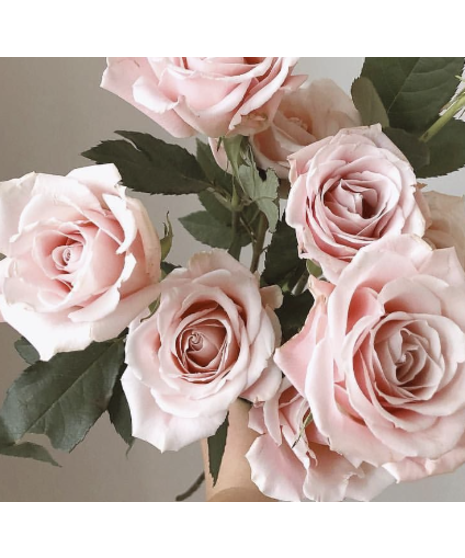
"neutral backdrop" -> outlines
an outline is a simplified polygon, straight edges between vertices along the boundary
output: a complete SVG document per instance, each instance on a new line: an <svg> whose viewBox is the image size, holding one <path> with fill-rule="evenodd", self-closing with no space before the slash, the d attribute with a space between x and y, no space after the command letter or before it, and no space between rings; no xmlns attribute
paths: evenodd
<svg viewBox="0 0 465 558"><path fill-rule="evenodd" d="M79 154L104 139L111 138L115 129L146 131L168 141L175 141L136 109L98 86L106 63L103 58L0 58L0 180L7 180L33 171L62 174L87 163ZM162 454L156 449L143 442L137 442L127 458L126 449L105 415L91 431L87 438L71 455L60 454L56 457L63 467L59 469L38 462L0 456L0 501L170 501L192 483L202 469L199 445L195 444L179 452ZM391 487L378 499L385 501L465 501L465 467L452 474ZM174 246L170 260L181 264L196 250L202 247L189 236L175 220L197 208L198 202L194 196L178 198L141 196L147 206L154 223L160 230L168 207L175 226ZM347 91L362 67L363 58L303 58L298 67L312 78L331 77ZM13 347L17 334L4 324L0 324L0 400L24 366ZM465 170L430 182L435 188L450 193L462 193L465 188ZM201 489L191 500L203 501L204 495ZM190 148L192 140L179 142Z"/></svg>

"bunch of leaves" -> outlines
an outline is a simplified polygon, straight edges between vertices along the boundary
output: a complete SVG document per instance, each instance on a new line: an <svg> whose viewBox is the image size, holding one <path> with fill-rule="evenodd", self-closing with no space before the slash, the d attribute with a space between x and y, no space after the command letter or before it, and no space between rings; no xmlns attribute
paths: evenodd
<svg viewBox="0 0 465 558"><path fill-rule="evenodd" d="M278 224L266 252L265 265L262 277L262 285L279 285L283 292L283 304L276 312L280 321L283 337L283 342L295 335L302 327L313 304L313 298L310 292L305 289L309 276L306 261L299 257L295 230L288 226L284 217ZM311 272L318 275L322 272L318 267Z"/></svg>
<svg viewBox="0 0 465 558"><path fill-rule="evenodd" d="M47 362L40 361L36 350L23 338L17 341L14 347L29 366L14 382L9 389L0 412L0 454L18 457L27 457L55 465L59 465L46 448L29 440L30 435L46 435L53 448L67 452L73 451L77 445L83 441L91 428L106 411L117 432L130 447L133 443L129 409L120 381L125 368L124 359L124 337L101 343L94 343L83 351L59 354Z"/></svg>
<svg viewBox="0 0 465 558"><path fill-rule="evenodd" d="M451 110L444 118L445 125L435 128L437 122L446 108L451 106L452 99L458 99L456 94L464 67L464 58L436 58L428 57L406 58L374 58L365 58L361 76L352 84L352 97L365 125L380 123L388 136L408 158L419 178L425 178L444 175L459 169L465 165L465 122L453 118L457 111Z"/></svg>
<svg viewBox="0 0 465 558"><path fill-rule="evenodd" d="M197 145L197 159L203 171L211 182L210 188L198 194L198 198L204 209L190 214L180 219L181 224L195 239L209 246L218 248L229 249L235 240L241 248L251 243L253 236L253 226L254 216L252 212L241 207L235 207L233 203L234 179L232 175L222 170L217 164L209 146L198 140ZM233 228L233 217L236 213L237 227Z"/></svg>

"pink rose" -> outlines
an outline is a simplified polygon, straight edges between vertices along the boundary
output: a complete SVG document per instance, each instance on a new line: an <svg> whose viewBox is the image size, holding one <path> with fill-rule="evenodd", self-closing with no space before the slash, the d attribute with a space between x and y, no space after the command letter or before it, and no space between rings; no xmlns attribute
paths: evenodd
<svg viewBox="0 0 465 558"><path fill-rule="evenodd" d="M0 263L0 311L7 322L30 341L39 352L43 361L58 353L85 349L92 341L104 341L118 336L138 314L156 298L160 271L160 243L143 206L138 200L126 196L125 188L117 184L121 178L114 164L75 169L65 177L34 173L0 184L0 251L8 257Z"/></svg>
<svg viewBox="0 0 465 558"><path fill-rule="evenodd" d="M421 209L423 203L413 170L403 155L382 131L380 124L375 126L343 129L334 136L322 140L302 149L290 157L291 170L290 174L291 188L286 214L288 225L295 227L301 256L315 261L322 267L324 274L329 281L337 283L339 275L360 249L383 237L408 233L423 236L425 228L425 218Z"/></svg>
<svg viewBox="0 0 465 558"><path fill-rule="evenodd" d="M145 313L131 325L126 348L127 369L122 380L131 411L134 435L152 444L161 450L177 450L197 440L214 434L225 418L229 407L239 396L254 401L271 397L278 388L281 380L281 373L272 362L272 356L280 338L279 322L273 310L281 304L281 290L277 287L259 288L259 279L223 250L200 253L192 257L187 268L174 270L161 284L160 306L151 318Z"/></svg>
<svg viewBox="0 0 465 558"><path fill-rule="evenodd" d="M276 362L308 401L317 429L328 439L331 449L343 455L355 466L365 461L375 466L383 466L401 480L408 466L410 479L419 473L412 473L415 464L427 470L447 468L465 457L461 447L465 428L465 274L453 249L432 250L427 243L417 237L403 235L383 239L360 251L344 271L336 288L314 280L312 288L321 301L310 313L303 330L277 351Z"/></svg>
<svg viewBox="0 0 465 558"><path fill-rule="evenodd" d="M254 442L246 456L251 467L252 479L263 493L272 498L285 501L313 500L318 501L340 501L346 498L365 501L372 499L394 481L393 477L381 468L376 468L366 463L356 467L342 456L330 449L327 441L321 434L312 420L306 425L310 412L308 403L285 378L280 389L274 397L260 406L256 406L251 409L249 427L261 434Z"/></svg>
<svg viewBox="0 0 465 558"><path fill-rule="evenodd" d="M429 206L431 221L425 233L424 239L435 248L446 248L451 247L455 248L458 258L465 269L465 206L463 197L448 195L431 191L424 193L425 200Z"/></svg>
<svg viewBox="0 0 465 558"><path fill-rule="evenodd" d="M287 158L302 148L322 139L336 134L340 129L362 125L360 116L349 96L330 79L323 79L312 82L309 87L304 87L292 92L285 93L271 126L264 131L252 136L250 140L256 161L261 168L266 169L270 168L274 170L280 179L288 179L290 165Z"/></svg>
<svg viewBox="0 0 465 558"><path fill-rule="evenodd" d="M143 58L108 58L108 67L103 76L102 87L116 94L140 110L176 137L188 137L200 132L212 137L241 134L248 135L264 129L269 126L285 91L297 88L304 82L307 76L290 76L298 58L287 57L218 58L180 57Z"/></svg>

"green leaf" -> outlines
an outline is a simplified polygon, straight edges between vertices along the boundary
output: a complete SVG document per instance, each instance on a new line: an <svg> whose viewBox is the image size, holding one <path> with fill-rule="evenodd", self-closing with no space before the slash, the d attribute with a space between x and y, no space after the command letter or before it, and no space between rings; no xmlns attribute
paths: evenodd
<svg viewBox="0 0 465 558"><path fill-rule="evenodd" d="M380 123L384 129L389 126L389 119L383 104L379 95L370 79L363 77L359 77L352 84L351 92L353 101L361 116L364 125L370 125Z"/></svg>
<svg viewBox="0 0 465 558"><path fill-rule="evenodd" d="M215 194L209 191L202 191L198 196L200 201L205 209L218 221L223 224L231 222L232 215L231 211L220 202L215 195Z"/></svg>
<svg viewBox="0 0 465 558"><path fill-rule="evenodd" d="M262 276L268 285L282 285L291 277L299 277L305 272L305 261L299 258L295 230L288 225L284 219L278 222L277 226L266 252L264 271Z"/></svg>
<svg viewBox="0 0 465 558"><path fill-rule="evenodd" d="M306 263L306 268L309 275L318 278L322 275L322 271L321 267L311 260L307 258Z"/></svg>
<svg viewBox="0 0 465 558"><path fill-rule="evenodd" d="M180 266L164 261L162 262L161 263L161 269L164 276L165 277L170 274L173 270L179 268Z"/></svg>
<svg viewBox="0 0 465 558"><path fill-rule="evenodd" d="M417 176L421 178L426 178L445 175L461 168L465 166L465 122L453 119L447 124L434 136L427 143L430 153L430 163L421 169Z"/></svg>
<svg viewBox="0 0 465 558"><path fill-rule="evenodd" d="M400 128L410 132L419 133L424 131L434 122L444 106L453 97L458 85L457 75L461 75L464 65L464 58L409 57L393 58L373 58L367 57L362 70L362 76L370 79L374 85L386 109L390 124L394 128Z"/></svg>
<svg viewBox="0 0 465 558"><path fill-rule="evenodd" d="M263 181L254 162L251 159L247 164L240 166L238 173L238 177L243 190L253 203L255 203L262 213L264 213L268 221L268 225L271 232L275 231L279 218L279 210L277 200L278 196L279 180L276 174L270 169L266 171Z"/></svg>
<svg viewBox="0 0 465 558"><path fill-rule="evenodd" d="M18 353L23 359L27 364L32 365L39 361L40 359L39 353L37 351L24 337L19 338L14 344L15 348Z"/></svg>
<svg viewBox="0 0 465 558"><path fill-rule="evenodd" d="M209 470L213 480L213 486L215 486L218 479L220 469L226 445L228 428L229 424L227 415L224 421L213 436L208 437Z"/></svg>
<svg viewBox="0 0 465 558"><path fill-rule="evenodd" d="M199 199L204 207L213 218L221 225L231 229L231 235L232 233L232 211L225 207L222 202L218 200L217 194L209 191L205 191L198 194ZM248 245L251 241L251 237L244 226L239 222L238 228L239 236L239 243L241 247ZM251 222L253 209L250 205L249 207L244 207L241 213L241 217L249 227L250 230L252 227Z"/></svg>
<svg viewBox="0 0 465 558"><path fill-rule="evenodd" d="M39 445L31 442L15 443L15 441L8 429L3 417L0 414L0 454L7 456L29 458L49 463L55 466L60 466L53 458L46 449Z"/></svg>
<svg viewBox="0 0 465 558"><path fill-rule="evenodd" d="M173 232L172 226L169 217L168 213L166 217L167 223L164 224L164 237L160 240L161 250L161 259L163 262L168 255L170 251L172 246Z"/></svg>
<svg viewBox="0 0 465 558"><path fill-rule="evenodd" d="M83 156L100 164L109 163L115 164L122 176L123 183L134 190L151 194L161 194L172 195L197 193L209 187L209 182L195 157L182 147L166 143L147 134L137 132L117 131L116 133L126 139L104 141L95 147L83 153Z"/></svg>
<svg viewBox="0 0 465 558"><path fill-rule="evenodd" d="M3 418L0 413L0 447L13 445L15 442L14 438L13 438L8 430L8 429Z"/></svg>
<svg viewBox="0 0 465 558"><path fill-rule="evenodd" d="M383 131L396 145L405 155L416 172L425 166L429 164L430 158L430 151L428 145L421 141L416 137L403 130L394 128L388 128Z"/></svg>
<svg viewBox="0 0 465 558"><path fill-rule="evenodd" d="M275 311L280 321L283 335L283 342L285 342L299 332L303 326L310 310L313 304L313 298L310 292L308 291L296 296L285 292L282 306Z"/></svg>
<svg viewBox="0 0 465 558"><path fill-rule="evenodd" d="M221 169L216 162L211 149L209 145L197 140L196 144L197 146L197 160L205 175L211 184L216 187L226 191L226 192L231 193L233 176Z"/></svg>
<svg viewBox="0 0 465 558"><path fill-rule="evenodd" d="M7 456L26 458L31 458L38 461L48 463L54 466L60 467L59 463L53 458L45 448L37 444L29 442L23 442L18 444L14 444L7 446L0 446L0 454Z"/></svg>
<svg viewBox="0 0 465 558"><path fill-rule="evenodd" d="M232 241L233 236L232 229L229 225L222 224L206 211L199 211L178 219L184 227L196 240L213 247L228 249ZM241 246L245 246L251 241L247 234L242 234L239 238Z"/></svg>
<svg viewBox="0 0 465 558"><path fill-rule="evenodd" d="M119 377L116 383L114 389L108 408L110 419L116 431L130 448L136 439L132 436L132 421L129 406ZM122 366L122 373L126 367Z"/></svg>
<svg viewBox="0 0 465 558"><path fill-rule="evenodd" d="M119 340L93 344L83 351L59 354L48 362L38 362L28 368L10 387L0 413L0 417L9 437L16 442L28 433L45 434L50 438L53 447L66 451L72 451L84 438L89 430L107 408L124 358L124 339Z"/></svg>

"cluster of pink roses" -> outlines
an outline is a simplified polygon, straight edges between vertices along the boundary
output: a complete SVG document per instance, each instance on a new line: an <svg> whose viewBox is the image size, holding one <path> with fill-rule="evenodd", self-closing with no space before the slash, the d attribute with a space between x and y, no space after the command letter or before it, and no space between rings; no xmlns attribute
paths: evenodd
<svg viewBox="0 0 465 558"><path fill-rule="evenodd" d="M296 231L300 255L318 263L329 283L311 277L310 287L316 301L302 331L276 351L274 359L284 373L283 386L271 400L252 410L251 425L260 435L248 453L254 481L265 494L278 499L340 500L345 497L369 500L395 480L400 482L451 471L465 461L465 362L465 323L461 300L465 297L464 251L465 213L462 199L432 192L422 194L410 164L378 126L342 129L333 136L311 144L290 156L290 190L286 220Z"/></svg>
<svg viewBox="0 0 465 558"><path fill-rule="evenodd" d="M435 193L422 193L410 163L378 126L363 127L352 101L328 79L301 87L306 76L291 76L296 58L111 58L102 85L136 106L178 138L204 132L209 138L219 165L228 168L224 152L216 150L217 137L247 134L258 165L291 182L285 220L295 229L300 256L318 263L326 280L309 278L315 303L302 330L282 346L280 325L275 311L283 297L278 287L260 288L259 278L222 250L200 253L160 282L160 242L141 203L127 196L113 165L79 169L64 177L32 174L0 185L0 251L7 257L0 262L0 315L35 345L44 361L58 352L84 349L93 341L112 339L128 327L123 385L131 411L134 434L163 450L176 450L196 440L213 435L224 420L231 404L239 397L251 401L250 426L259 434L247 455L255 484L268 496L283 500L313 500L370 499L395 480L410 480L455 469L465 458L465 213L460 199ZM157 300L155 313L148 308Z"/></svg>

